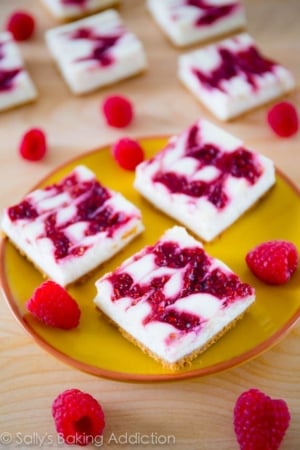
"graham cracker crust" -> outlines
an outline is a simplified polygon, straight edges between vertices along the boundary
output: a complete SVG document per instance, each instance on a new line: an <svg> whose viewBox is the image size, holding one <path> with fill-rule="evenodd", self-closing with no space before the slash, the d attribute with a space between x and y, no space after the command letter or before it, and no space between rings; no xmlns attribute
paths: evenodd
<svg viewBox="0 0 300 450"><path fill-rule="evenodd" d="M178 371L192 364L192 363L200 354L204 353L207 349L218 341L222 337L231 329L235 326L238 321L243 317L248 308L244 311L225 327L202 346L196 349L179 360L173 363L170 363L160 357L155 353L141 343L129 333L121 327L112 319L108 316L96 305L98 312L106 318L121 334L125 338L130 342L136 346L144 353L159 363L165 368L173 372Z"/></svg>
<svg viewBox="0 0 300 450"><path fill-rule="evenodd" d="M75 21L79 20L98 13L103 12L106 10L114 8L115 9L119 9L120 5L120 0L115 0L112 4L105 6L99 7L91 11L87 11L83 13L76 14L68 17L60 17L56 16L44 1L42 1L42 4L44 8L53 18L57 20L60 25L66 24Z"/></svg>

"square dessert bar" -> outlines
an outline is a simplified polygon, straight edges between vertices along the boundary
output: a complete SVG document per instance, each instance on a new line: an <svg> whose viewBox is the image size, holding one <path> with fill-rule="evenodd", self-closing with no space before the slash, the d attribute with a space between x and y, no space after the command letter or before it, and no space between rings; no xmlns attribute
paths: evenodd
<svg viewBox="0 0 300 450"><path fill-rule="evenodd" d="M167 231L154 245L146 247L125 261L114 271L105 275L96 282L97 294L94 300L97 306L119 329L127 338L137 344L140 348L170 369L177 369L189 362L205 350L233 326L255 300L255 292L253 288L239 279L227 265L207 254L201 243L196 240L182 227L175 226Z"/></svg>
<svg viewBox="0 0 300 450"><path fill-rule="evenodd" d="M275 183L275 174L273 162L269 159L244 147L243 142L206 120L200 120L179 135L172 137L164 148L152 158L143 162L137 166L134 186L140 193L156 207L183 224L205 241L211 241L236 220L262 196Z"/></svg>
<svg viewBox="0 0 300 450"><path fill-rule="evenodd" d="M45 35L47 44L64 78L73 93L78 94L86 93L129 77L141 72L146 69L146 58L142 44L135 35L125 28L119 15L114 9L103 12L75 22L57 27L47 31Z"/></svg>
<svg viewBox="0 0 300 450"><path fill-rule="evenodd" d="M10 32L1 32L0 35L0 111L4 110L23 104L27 103L36 99L37 93L33 83L28 73L25 68L18 46Z"/></svg>
<svg viewBox="0 0 300 450"><path fill-rule="evenodd" d="M67 285L79 279L115 254L132 240L136 236L143 231L140 211L120 194L109 189L99 183L93 172L84 166L78 166L59 182L31 192L19 203L5 209L2 224L3 231L21 252L39 269L47 276L63 286Z"/></svg>
<svg viewBox="0 0 300 450"><path fill-rule="evenodd" d="M232 37L180 56L178 66L178 76L185 86L220 120L227 120L237 116L253 108L266 103L292 90L295 86L294 78L288 70L278 63L263 56L257 47L253 39L246 32Z"/></svg>
<svg viewBox="0 0 300 450"><path fill-rule="evenodd" d="M95 13L106 8L119 4L119 0L42 0L42 1L55 18L66 21L81 17L90 14Z"/></svg>
<svg viewBox="0 0 300 450"><path fill-rule="evenodd" d="M244 27L246 23L245 11L241 1L225 0L148 0L147 3L148 8L155 20L166 34L176 46L182 47L201 42Z"/></svg>

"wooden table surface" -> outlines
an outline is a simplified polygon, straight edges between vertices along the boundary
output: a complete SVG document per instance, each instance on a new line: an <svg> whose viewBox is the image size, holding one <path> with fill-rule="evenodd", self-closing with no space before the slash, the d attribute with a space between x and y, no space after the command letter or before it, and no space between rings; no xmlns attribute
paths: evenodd
<svg viewBox="0 0 300 450"><path fill-rule="evenodd" d="M300 448L300 352L299 348L300 332L299 324L278 344L262 355L243 365L215 375L183 381L141 384L127 383L98 378L69 367L44 351L26 334L13 317L3 298L0 299L0 447L10 444L12 448L63 448L57 440L51 413L51 403L56 395L67 388L76 387L92 394L101 402L105 411L107 424L103 444L108 448L167 448L213 450L238 450L232 426L232 409L237 396L243 391L253 387L263 390L273 397L284 398L288 403L292 417L291 425L281 448L285 450L296 450ZM0 168L1 208L15 202L47 173L74 156L113 141L125 134L131 136L150 136L178 132L199 117L204 116L218 123L178 82L176 76L176 61L180 51L172 47L155 25L145 9L145 2L141 0L124 0L120 10L127 25L143 40L148 57L149 69L144 75L81 98L75 97L70 93L51 61L43 39L45 30L57 24L38 0L0 1L0 29L4 27L6 18L12 10L23 7L31 11L37 19L37 32L33 39L21 44L21 51L39 92L37 103L0 114ZM299 85L300 77L300 57L299 0L247 0L245 3L249 30L265 53L286 65L294 74ZM269 156L296 184L300 185L300 135L290 139L280 139L273 135L265 123L266 108L263 107L223 126L244 140L248 145ZM135 105L136 119L128 129L120 131L106 126L100 112L101 100L108 94L117 92L129 96ZM41 163L29 163L21 159L17 151L18 143L23 132L33 126L42 127L47 133L49 144L49 154ZM128 436L146 435L144 444L128 443ZM298 87L289 99L300 108L300 96ZM168 446L163 439L172 436ZM162 436L160 441L155 441L155 436ZM113 432L116 439L109 440Z"/></svg>

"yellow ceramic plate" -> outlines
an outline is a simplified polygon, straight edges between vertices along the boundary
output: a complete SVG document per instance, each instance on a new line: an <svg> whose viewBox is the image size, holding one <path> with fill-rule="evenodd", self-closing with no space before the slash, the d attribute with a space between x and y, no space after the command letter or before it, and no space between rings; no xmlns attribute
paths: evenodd
<svg viewBox="0 0 300 450"><path fill-rule="evenodd" d="M112 159L109 146L83 155L59 168L40 183L38 187L57 181L67 174L75 165L83 164L92 169L103 184L120 192L142 209L145 232L120 253L93 273L84 283L68 289L80 305L82 316L79 327L75 330L67 331L52 329L42 325L26 312L25 303L35 289L42 281L42 276L6 239L1 242L1 278L4 294L16 318L41 346L59 358L82 370L101 376L119 380L135 381L174 380L210 374L238 365L256 356L272 346L287 333L300 315L300 270L296 273L290 282L282 286L273 287L263 284L250 273L244 261L247 251L262 241L277 238L293 241L300 250L300 216L299 191L277 170L277 184L263 199L213 242L204 246L210 254L223 260L246 282L256 287L257 299L243 319L221 339L186 368L174 373L163 368L120 335L118 331L99 314L94 305L93 298L96 292L94 285L96 279L119 265L123 259L131 255L146 244L154 243L167 228L173 225L173 221L150 206L133 188L133 173L120 169ZM166 138L149 138L140 140L148 157L157 152L166 143Z"/></svg>

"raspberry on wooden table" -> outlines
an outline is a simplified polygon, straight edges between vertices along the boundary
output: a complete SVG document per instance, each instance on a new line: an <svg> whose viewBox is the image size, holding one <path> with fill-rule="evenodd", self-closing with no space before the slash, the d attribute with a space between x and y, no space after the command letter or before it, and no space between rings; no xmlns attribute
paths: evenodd
<svg viewBox="0 0 300 450"><path fill-rule="evenodd" d="M285 138L291 137L297 133L299 128L299 119L297 111L295 107L292 103L285 101L273 105L273 107L268 110L267 117L267 121L272 130L279 136Z"/></svg>
<svg viewBox="0 0 300 450"><path fill-rule="evenodd" d="M96 399L89 394L76 389L68 389L57 396L53 402L52 407L52 414L54 419L57 432L62 436L66 444L74 444L84 446L90 443L96 442L96 438L102 435L105 425L105 420L104 413L101 406Z"/></svg>
<svg viewBox="0 0 300 450"><path fill-rule="evenodd" d="M287 405L285 401L281 399L273 399L257 389L250 389L241 394L237 400L234 409L234 428L240 448L240 450L278 450L288 428L290 421L290 413Z"/></svg>
<svg viewBox="0 0 300 450"><path fill-rule="evenodd" d="M46 325L57 328L68 329L76 328L79 324L81 312L77 303L63 287L51 280L49 280L42 283L34 292L32 296L28 301L26 305L27 309L39 320Z"/></svg>
<svg viewBox="0 0 300 450"><path fill-rule="evenodd" d="M21 141L19 145L19 150L20 154L25 160L34 161L38 161L44 158L47 151L47 143L46 136L43 130L36 128L32 128L27 131L22 137Z"/></svg>
<svg viewBox="0 0 300 450"><path fill-rule="evenodd" d="M119 128L123 128L127 126L132 122L134 115L133 107L131 102L126 97L119 95L114 95L106 98L103 103L102 108L107 124L113 127Z"/></svg>
<svg viewBox="0 0 300 450"><path fill-rule="evenodd" d="M29 13L25 11L16 11L10 15L7 21L6 27L8 31L10 31L14 37L15 41L24 41L30 39L34 33L35 29L35 20L33 16Z"/></svg>

